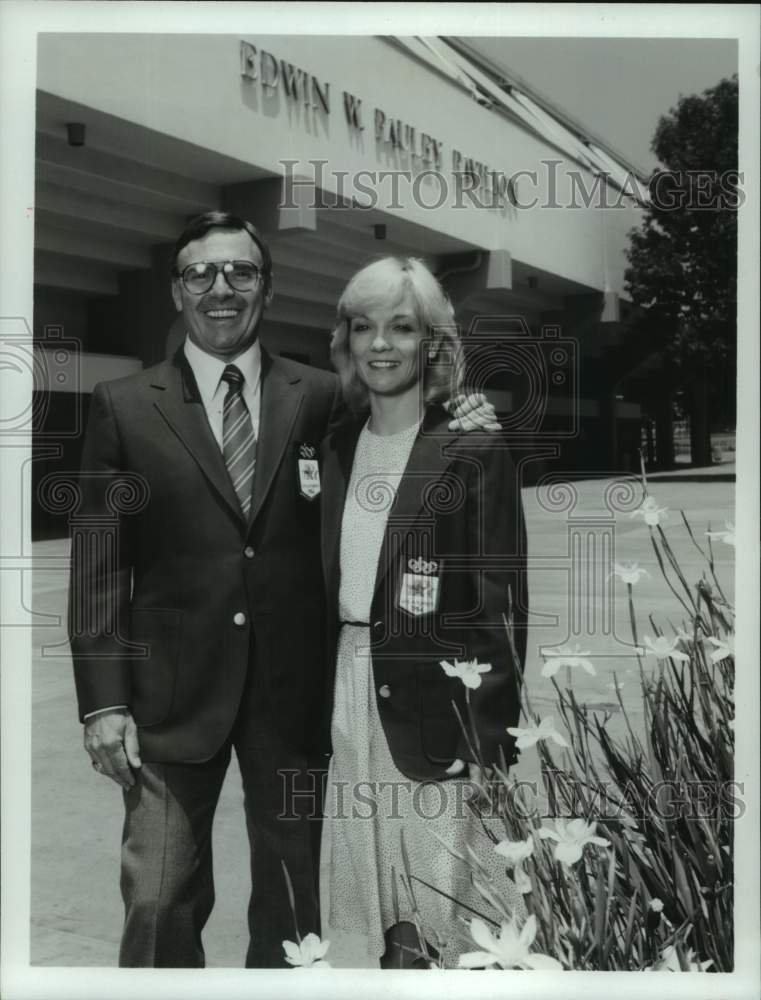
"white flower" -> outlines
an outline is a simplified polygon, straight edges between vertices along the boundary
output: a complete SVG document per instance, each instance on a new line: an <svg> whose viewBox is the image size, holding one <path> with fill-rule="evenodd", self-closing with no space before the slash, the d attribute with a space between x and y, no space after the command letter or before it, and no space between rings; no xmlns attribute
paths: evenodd
<svg viewBox="0 0 761 1000"><path fill-rule="evenodd" d="M559 817L555 822L555 830L543 826L539 831L539 836L543 839L551 838L557 842L554 855L556 860L570 866L575 863L581 858L583 847L587 844L594 844L608 848L611 844L605 839L595 835L596 823L589 823L579 818L568 821Z"/></svg>
<svg viewBox="0 0 761 1000"><path fill-rule="evenodd" d="M658 508L657 503L652 496L647 496L641 505L638 509L630 513L630 518L641 516L647 525L654 527L667 518L668 507Z"/></svg>
<svg viewBox="0 0 761 1000"><path fill-rule="evenodd" d="M595 675L596 671L591 661L585 658L589 655L589 651L582 651L577 643L574 648L568 647L558 647L554 649L541 648L541 655L547 659L541 671L542 676L548 677L553 676L562 666L573 667L580 667L590 674Z"/></svg>
<svg viewBox="0 0 761 1000"><path fill-rule="evenodd" d="M516 748L521 749L531 746L544 739L551 739L560 746L568 746L567 740L555 730L554 718L549 717L541 720L538 726L526 728L508 727L507 732L511 735L516 737Z"/></svg>
<svg viewBox="0 0 761 1000"><path fill-rule="evenodd" d="M527 918L519 932L516 920L502 923L498 936L493 935L486 923L477 917L470 920L470 931L472 939L483 950L462 954L459 959L459 968L479 968L495 966L504 969L562 970L562 965L555 959L543 954L530 954L529 949L534 940L537 930L536 917L532 915Z"/></svg>
<svg viewBox="0 0 761 1000"><path fill-rule="evenodd" d="M646 971L659 971L682 972L675 946L669 945L663 951L660 959L653 967L649 967ZM703 971L713 964L712 960L700 963L694 961L694 952L690 948L685 954L685 958L687 962L690 972L699 972Z"/></svg>
<svg viewBox="0 0 761 1000"><path fill-rule="evenodd" d="M513 878L516 889L522 894L525 895L533 891L533 886L530 878L521 865L519 864L514 867L513 874Z"/></svg>
<svg viewBox="0 0 761 1000"><path fill-rule="evenodd" d="M713 652L710 655L711 662L715 663L735 655L734 636L729 634L722 639L711 636L706 637L706 641L710 643L715 647Z"/></svg>
<svg viewBox="0 0 761 1000"><path fill-rule="evenodd" d="M323 959L329 947L330 941L323 941L314 933L308 933L302 940L300 944L290 941L282 941L286 962L293 966L309 968L320 967L331 967L329 962Z"/></svg>
<svg viewBox="0 0 761 1000"><path fill-rule="evenodd" d="M719 540L730 546L735 547L735 530L734 523L730 521L725 521L725 531L709 531L705 532L706 536L712 540Z"/></svg>
<svg viewBox="0 0 761 1000"><path fill-rule="evenodd" d="M513 876L516 887L523 895L532 891L532 885L529 877L522 866L522 862L532 855L534 850L534 839L530 836L524 841L513 842L508 840L504 840L495 845L495 851L507 860L507 867L513 868Z"/></svg>
<svg viewBox="0 0 761 1000"><path fill-rule="evenodd" d="M534 848L533 838L530 836L524 841L513 842L506 839L501 841L494 846L495 851L507 860L509 867L524 861L533 854Z"/></svg>
<svg viewBox="0 0 761 1000"><path fill-rule="evenodd" d="M660 913L663 911L664 905L660 898L655 897L649 902L649 907L652 911L656 913Z"/></svg>
<svg viewBox="0 0 761 1000"><path fill-rule="evenodd" d="M489 663L479 664L476 659L468 661L458 661L456 658L453 665L446 661L440 661L440 664L448 676L453 677L459 677L467 688L477 689L481 683L481 674L491 671L492 667Z"/></svg>
<svg viewBox="0 0 761 1000"><path fill-rule="evenodd" d="M648 649L647 655L653 655L659 660L664 660L670 658L678 661L689 662L689 656L678 649L677 645L680 639L676 638L671 639L662 635L653 640L650 636L644 636L644 641L645 645Z"/></svg>
<svg viewBox="0 0 761 1000"><path fill-rule="evenodd" d="M631 563L614 563L614 569L612 573L608 574L608 580L612 576L618 576L624 583L633 585L637 583L642 576L650 576L649 572L645 569L639 567L636 561Z"/></svg>

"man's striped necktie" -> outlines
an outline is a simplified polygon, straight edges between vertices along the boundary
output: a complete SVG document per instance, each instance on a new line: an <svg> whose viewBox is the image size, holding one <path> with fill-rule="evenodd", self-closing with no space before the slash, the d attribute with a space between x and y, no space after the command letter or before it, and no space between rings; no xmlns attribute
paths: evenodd
<svg viewBox="0 0 761 1000"><path fill-rule="evenodd" d="M251 505L253 481L256 457L256 440L250 415L242 394L244 379L239 369L232 363L225 367L221 377L228 385L223 411L223 456L232 482L239 500L244 517L248 518Z"/></svg>

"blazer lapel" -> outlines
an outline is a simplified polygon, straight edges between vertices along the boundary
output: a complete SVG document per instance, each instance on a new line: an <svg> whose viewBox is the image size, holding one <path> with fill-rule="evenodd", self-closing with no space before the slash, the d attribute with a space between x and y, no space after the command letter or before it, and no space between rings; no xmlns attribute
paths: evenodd
<svg viewBox="0 0 761 1000"><path fill-rule="evenodd" d="M414 442L406 468L399 484L395 500L390 511L378 562L375 584L377 594L394 562L407 528L412 526L424 511L432 486L451 462L445 447L457 436L448 430L448 418L437 406L428 410L420 432Z"/></svg>
<svg viewBox="0 0 761 1000"><path fill-rule="evenodd" d="M173 360L168 362L158 372L152 383L155 388L162 390L156 401L155 405L171 428L196 461L212 487L221 497L242 524L244 520L238 499L233 487L220 449L210 427L192 371L180 347Z"/></svg>
<svg viewBox="0 0 761 1000"><path fill-rule="evenodd" d="M253 523L259 512L271 486L287 445L291 438L292 427L303 401L304 394L301 385L301 376L284 371L277 361L262 349L262 379L260 416L252 501L249 524Z"/></svg>

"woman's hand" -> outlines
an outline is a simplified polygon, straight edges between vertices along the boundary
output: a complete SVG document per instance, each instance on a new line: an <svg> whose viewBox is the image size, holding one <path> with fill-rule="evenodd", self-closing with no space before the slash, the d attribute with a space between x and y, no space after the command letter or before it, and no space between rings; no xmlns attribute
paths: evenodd
<svg viewBox="0 0 761 1000"><path fill-rule="evenodd" d="M449 401L444 405L453 418L449 424L449 429L453 431L480 431L497 432L502 429L501 425L496 419L496 412L493 406L482 393L477 393L469 395L460 395Z"/></svg>
<svg viewBox="0 0 761 1000"><path fill-rule="evenodd" d="M469 779L472 783L481 786L486 781L490 781L493 775L493 768L483 768L477 763L467 763L457 757L447 769L445 773L449 776L457 776L463 773L467 767Z"/></svg>
<svg viewBox="0 0 761 1000"><path fill-rule="evenodd" d="M471 782L479 786L490 783L494 773L493 768L489 767L482 767L476 763L468 763L469 778Z"/></svg>
<svg viewBox="0 0 761 1000"><path fill-rule="evenodd" d="M464 771L466 766L464 761L458 758L452 762L452 764L446 769L445 773L449 776L455 776L459 775Z"/></svg>

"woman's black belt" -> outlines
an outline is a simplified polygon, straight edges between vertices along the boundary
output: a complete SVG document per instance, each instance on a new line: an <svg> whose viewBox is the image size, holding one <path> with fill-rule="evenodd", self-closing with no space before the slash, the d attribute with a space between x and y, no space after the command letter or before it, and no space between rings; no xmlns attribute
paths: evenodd
<svg viewBox="0 0 761 1000"><path fill-rule="evenodd" d="M349 625L361 627L369 627L370 623L365 621L341 620L340 622L340 626Z"/></svg>

